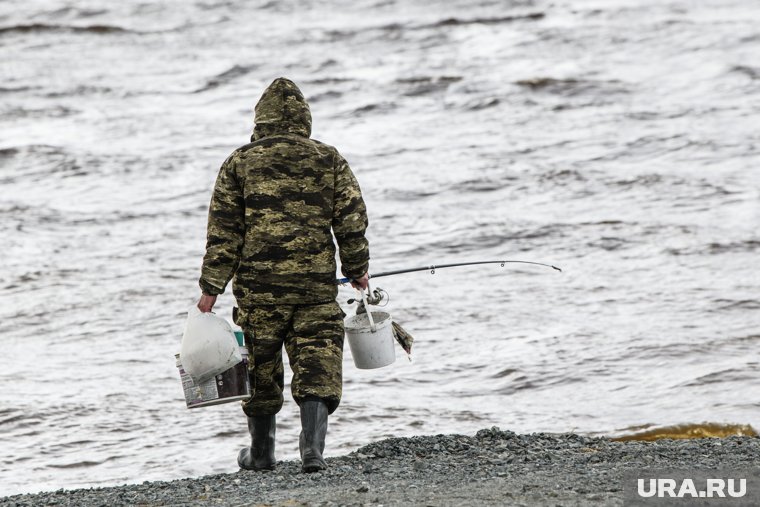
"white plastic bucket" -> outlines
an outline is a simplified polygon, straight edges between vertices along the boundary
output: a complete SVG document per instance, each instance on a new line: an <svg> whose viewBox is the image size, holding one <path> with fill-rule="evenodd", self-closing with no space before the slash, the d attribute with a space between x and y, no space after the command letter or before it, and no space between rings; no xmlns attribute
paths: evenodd
<svg viewBox="0 0 760 507"><path fill-rule="evenodd" d="M195 383L192 378L184 369L181 363L180 354L175 355L176 363L182 384L186 405L189 409L215 405L248 399L250 395L250 390L247 366L248 362L246 347L240 347L240 352L243 360L229 369L199 384Z"/></svg>
<svg viewBox="0 0 760 507"><path fill-rule="evenodd" d="M349 318L345 321L345 329L355 366L360 369L375 369L389 365L395 361L395 351L391 317L389 313L380 311L372 311L371 313L375 326L374 332L369 318L366 313L356 315Z"/></svg>

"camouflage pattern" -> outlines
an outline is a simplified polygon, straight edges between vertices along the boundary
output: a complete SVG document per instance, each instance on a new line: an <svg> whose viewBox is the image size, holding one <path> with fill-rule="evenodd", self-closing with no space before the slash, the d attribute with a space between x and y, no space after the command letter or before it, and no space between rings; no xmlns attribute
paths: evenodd
<svg viewBox="0 0 760 507"><path fill-rule="evenodd" d="M335 148L311 139L311 114L301 91L290 80L279 78L266 89L255 108L255 126L250 143L234 151L223 164L218 175L209 210L207 244L199 285L205 294L221 294L231 279L239 308L235 320L243 328L249 353L249 370L252 398L242 404L247 415L272 415L279 411L283 402L284 377L282 351L284 345L293 373L291 387L293 398L298 402L312 395L324 399L331 414L340 402L342 390L343 313L335 300L337 294L334 234L338 244L343 276L358 278L368 271L369 251L365 233L368 223L360 188L348 164Z"/></svg>
<svg viewBox="0 0 760 507"><path fill-rule="evenodd" d="M307 103L298 87L288 79L278 78L266 89L255 108L256 125L250 143L234 151L223 164L219 172L209 210L207 244L199 285L205 294L221 294L234 275L233 291L240 307L246 309L258 305L295 305L333 302L337 296L335 250L331 229L337 240L343 275L357 279L368 271L369 251L365 233L368 222L360 188L348 164L335 148L309 138L311 131L311 117Z"/></svg>
<svg viewBox="0 0 760 507"><path fill-rule="evenodd" d="M326 304L310 305L283 305L261 306L238 310L236 322L243 328L249 353L249 374L251 389L251 399L242 402L244 412L249 416L273 415L280 411L283 403L284 375L282 352L283 344L287 352L293 376L291 383L291 394L298 404L308 396L316 396L326 401L330 414L339 406L342 392L342 355L344 336L343 311L335 301Z"/></svg>

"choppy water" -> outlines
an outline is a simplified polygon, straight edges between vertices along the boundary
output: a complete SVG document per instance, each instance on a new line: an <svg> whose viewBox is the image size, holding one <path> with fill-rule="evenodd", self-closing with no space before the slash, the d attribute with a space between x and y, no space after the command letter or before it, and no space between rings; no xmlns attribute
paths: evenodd
<svg viewBox="0 0 760 507"><path fill-rule="evenodd" d="M299 83L312 105L316 137L340 148L358 175L370 210L373 271L436 263L508 257L556 262L565 274L529 267L472 267L377 280L391 295L390 311L417 337L413 364L400 357L393 367L370 372L355 370L347 353L344 404L330 421L329 456L381 437L444 432L470 432L492 424L522 432L545 431L621 434L633 427L706 422L760 425L758 379L760 332L760 174L760 65L760 4L735 0L684 1L340 1L320 2L166 1L162 3L4 0L0 6L0 288L0 494L179 477L236 470L235 453L247 437L242 413L237 405L186 411L174 363L185 310L196 298L207 205L217 168L230 151L248 140L254 102L271 79L284 74ZM288 399L278 425L278 457L297 456L297 407ZM229 315L231 295L219 301L220 314Z"/></svg>

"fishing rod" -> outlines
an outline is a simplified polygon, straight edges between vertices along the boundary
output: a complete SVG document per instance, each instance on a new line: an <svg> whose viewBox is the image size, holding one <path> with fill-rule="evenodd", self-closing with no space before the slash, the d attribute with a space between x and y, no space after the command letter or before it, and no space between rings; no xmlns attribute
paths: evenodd
<svg viewBox="0 0 760 507"><path fill-rule="evenodd" d="M562 269L554 265L531 261L511 260L498 260L496 261L480 261L434 265L383 272L375 274L369 274L370 279L381 277L414 272L427 271L431 274L435 274L436 269L473 265L490 264L500 264L502 268L508 263L515 263L537 265L551 268L562 273ZM338 279L338 283L343 284L350 282L351 278L346 277Z"/></svg>

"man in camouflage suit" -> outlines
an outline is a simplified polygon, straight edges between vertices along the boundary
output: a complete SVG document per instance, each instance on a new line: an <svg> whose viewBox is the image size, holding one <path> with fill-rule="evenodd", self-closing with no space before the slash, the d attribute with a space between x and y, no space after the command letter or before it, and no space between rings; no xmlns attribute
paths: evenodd
<svg viewBox="0 0 760 507"><path fill-rule="evenodd" d="M292 81L279 77L265 90L255 108L255 126L250 143L234 151L223 164L217 178L209 210L207 244L199 285L203 294L197 306L207 313L233 277L233 292L239 306L235 320L243 328L249 353L250 399L242 403L252 438L251 446L241 450L237 459L241 468L254 470L274 468L275 414L282 408L284 380L282 348L286 349L293 374L290 391L300 408L302 428L299 444L304 472L318 471L327 467L322 457L328 417L339 405L342 389L343 314L337 302L335 247L331 230L337 240L343 275L352 278L354 287L367 288L369 253L365 232L368 222L360 188L347 162L335 148L311 139L311 113L304 96Z"/></svg>

